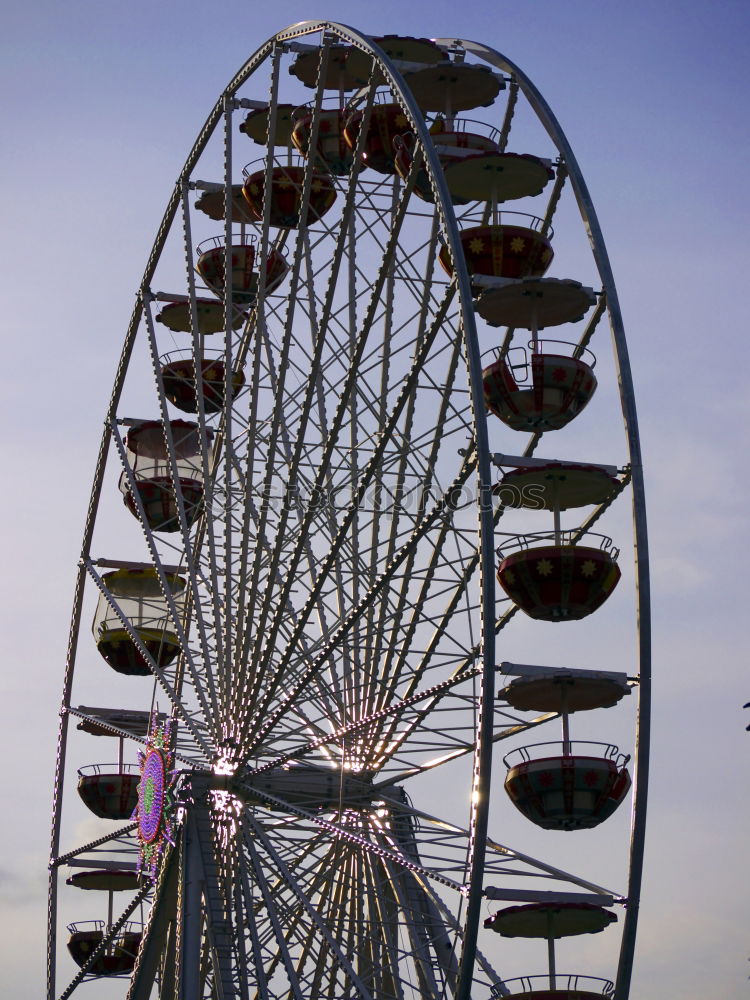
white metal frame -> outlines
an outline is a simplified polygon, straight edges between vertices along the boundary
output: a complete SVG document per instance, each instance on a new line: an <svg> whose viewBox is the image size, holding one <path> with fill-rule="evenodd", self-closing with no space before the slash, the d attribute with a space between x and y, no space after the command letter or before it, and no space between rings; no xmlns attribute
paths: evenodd
<svg viewBox="0 0 750 1000"><path fill-rule="evenodd" d="M495 706L495 636L515 616L514 608L497 615L494 590L495 528L502 511L492 510L492 466L471 285L459 242L461 210L454 210L429 130L399 67L368 37L340 24L304 22L279 33L257 50L220 96L178 178L144 273L113 387L86 520L64 680L53 814L49 905L48 998L67 996L86 978L83 968L60 994L56 974L59 870L68 860L82 866L112 846L133 858L133 826L60 853L70 718L88 716L72 702L84 593L101 592L147 663L176 723L181 813L178 838L155 882L136 897L154 901L128 997L146 1000L157 978L160 997L184 996L185 984L199 979L205 997L329 997L487 996L503 979L476 946L486 881L500 879L509 862L619 902L628 900L616 998L628 998L642 864L648 748L649 617L645 505L632 383L615 287L595 213L573 153L547 105L525 75L505 57L478 43L442 39L445 48L490 66L510 83L499 143L506 149L519 94L523 94L560 154L543 224L547 230L568 177L590 239L604 293L578 344L584 351L607 302L630 450L627 480L632 483L640 633L640 702L630 879L626 893L610 890L493 841L487 833L493 746L552 717L529 718ZM314 95L310 149L316 145L326 61L334 44L349 44L368 53L408 120L420 150L406 183L359 170L336 180L340 210L287 235L271 228L268 200L257 228L259 290L245 327L234 332L230 266L224 288L225 405L213 419L198 392L196 422L214 435L200 434L206 514L190 527L180 487L175 488L179 531L169 537L149 530L119 429L137 345L145 345L174 482L180 483L161 373L162 337L154 322L154 303L182 296L182 288L155 288L163 255L181 248L192 319L191 348L197 371L205 340L198 330L193 249L199 220L188 193L211 185L202 158L217 135L223 161L227 249L232 244L231 185L238 177L237 112L260 102L237 95L256 73L269 71L269 131L273 133L287 66L303 37L321 39L321 69ZM118 457L143 525L144 558L157 572L183 652L175 665L159 669L98 572L96 514L108 488L109 450ZM461 758L473 759L471 806L465 828L411 806L404 789L415 778ZM264 267L271 248L284 244L291 267L282 289L266 296ZM339 781L338 802L304 794L319 778L293 770L299 764ZM177 569L187 580L187 615L181 618L165 578ZM435 206L410 197L419 165L429 172ZM436 266L441 242L451 249L455 272L451 281ZM231 401L232 370L246 369L249 388ZM348 797L349 775L360 775L366 803ZM301 196L303 216L314 182L308 160ZM376 88L369 85L358 95L367 121ZM272 785L285 767L301 784ZM144 743L126 730L103 724L112 735ZM583 521L579 534L605 513L603 507ZM541 436L534 433L524 454L530 460ZM114 924L114 934L136 906L132 902ZM266 190L274 159L266 157Z"/></svg>

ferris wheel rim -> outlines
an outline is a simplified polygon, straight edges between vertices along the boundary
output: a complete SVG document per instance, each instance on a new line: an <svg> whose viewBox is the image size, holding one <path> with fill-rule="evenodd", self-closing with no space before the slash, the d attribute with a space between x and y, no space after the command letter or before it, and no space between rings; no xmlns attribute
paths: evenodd
<svg viewBox="0 0 750 1000"><path fill-rule="evenodd" d="M426 155L434 174L432 180L439 192L438 206L448 217L448 221L443 220L447 242L452 246L455 260L460 260L460 244L455 216L450 207L450 198L436 155L430 145L426 127L420 117L416 104L398 71L383 52L366 37L345 26L330 22L302 22L279 33L259 48L226 88L202 130L179 178L155 241L142 283L142 297L137 301L119 368L108 416L113 421L119 399L118 382L121 390L128 362L126 355L128 341L132 344L141 320L140 309L144 311L151 328L148 285L156 267L168 232L174 221L181 202L186 200L186 182L233 95L259 65L267 58L274 43L307 34L329 30L338 33L340 37L372 53L381 68L393 73L390 82L406 109L412 111L414 119L412 123L420 134ZM456 276L469 354L470 381L475 403L474 426L477 431L477 452L480 479L489 487L491 482L489 461L490 455L484 411L481 404L481 366L468 275L465 267L456 267ZM483 776L488 782L492 747L491 732L491 707L494 688L494 663L487 662L484 672L484 703L490 706L483 725L484 737ZM483 536L486 543L482 546L484 574L492 589L494 574L492 538L494 534L491 512L482 511ZM487 601L483 609L483 622L485 649L494 647L495 632L494 601ZM475 924L478 929L478 907L481 900L482 881L480 860L476 867L472 866L472 904L476 910ZM96 504L92 495L94 514L105 471L105 464L100 453L95 484ZM486 809L482 818L481 812L472 833L477 841L486 838L487 821ZM474 959L467 954L469 973L462 976L461 981L466 986L458 996L466 997L471 986L471 969ZM481 49L503 60L498 54L477 43L460 42L467 48ZM112 427L106 428L102 448L109 443ZM90 540L89 519L87 519L84 550ZM508 62L501 67L516 74L513 64ZM79 581L87 569L91 572L92 566L81 566ZM61 728L67 724L67 713L62 713ZM53 854L56 849L57 833L53 831ZM80 617L80 604L75 604L74 615ZM487 784L481 781L474 787L477 792ZM480 795L483 804L489 799L489 795ZM613 301L616 305L616 295L612 282ZM166 415L166 405L162 397L163 411ZM201 413L201 423L205 423L205 416ZM195 299L195 288L190 293ZM209 121L214 123L209 131ZM571 163L575 163L571 151ZM473 935L476 945L476 929ZM184 510L181 517L184 522ZM635 430L637 441L637 424Z"/></svg>
<svg viewBox="0 0 750 1000"><path fill-rule="evenodd" d="M615 995L619 1000L629 995L642 882L650 755L651 685L651 623L650 578L644 477L634 387L622 314L613 273L598 217L582 172L568 139L549 105L528 76L506 56L482 43L460 40L464 47L514 76L564 159L575 191L581 217L586 227L594 257L606 297L630 458L632 482L637 614L639 641L639 714L636 732L633 814L631 833L628 898L622 947L615 986ZM449 43L450 39L437 39L438 43Z"/></svg>

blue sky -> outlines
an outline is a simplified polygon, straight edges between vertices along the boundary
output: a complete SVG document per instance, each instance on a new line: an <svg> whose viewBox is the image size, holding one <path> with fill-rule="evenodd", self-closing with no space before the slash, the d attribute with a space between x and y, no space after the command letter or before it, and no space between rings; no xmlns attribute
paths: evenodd
<svg viewBox="0 0 750 1000"><path fill-rule="evenodd" d="M269 35L295 21L320 15L371 32L474 38L488 43L517 63L544 93L569 137L593 196L614 268L630 344L646 465L654 590L654 748L648 848L634 998L652 1000L670 995L734 1000L747 994L747 775L750 684L746 648L747 347L746 288L748 36L750 9L746 4L528 0L524 3L329 3L324 10L282 0L272 5L133 2L127 6L73 1L14 7L3 19L2 56L4 160L2 274L5 324L3 381L5 568L2 749L8 775L0 886L4 978L8 994L22 1000L40 995L50 800L59 699L75 568L103 416L133 295L172 184L206 115L232 74Z"/></svg>

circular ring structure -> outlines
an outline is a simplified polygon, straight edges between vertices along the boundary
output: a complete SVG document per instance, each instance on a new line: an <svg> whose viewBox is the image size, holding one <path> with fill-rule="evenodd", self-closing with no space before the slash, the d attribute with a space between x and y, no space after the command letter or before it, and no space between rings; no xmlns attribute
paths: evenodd
<svg viewBox="0 0 750 1000"><path fill-rule="evenodd" d="M221 94L177 180L138 289L108 409L82 548L63 691L50 876L49 998L66 997L92 978L136 908L148 914L123 997L393 1000L484 1000L503 994L507 955L481 926L485 898L552 906L549 890L623 912L617 999L627 998L638 908L648 754L648 577L642 475L632 388L616 292L596 217L572 151L551 112L528 78L504 56L478 43L449 39L373 39L338 23L302 21L263 43ZM491 835L498 809L513 812L491 763L532 728L563 722L562 756L569 752L568 707L540 712L495 697L515 676L586 677L609 650L579 641L563 663L545 662L531 639L523 662L498 664L496 638L512 637L518 605L495 586L497 534L529 535L549 528L550 565L563 547L562 576L591 525L600 519L619 532L627 496L635 512L635 575L639 598L640 730L627 748L635 758L635 827L609 842L606 825L592 835L630 861L628 883L612 888L555 863L555 831L542 858L505 844ZM166 757L148 739L165 718L174 813L154 875L119 896L99 946L77 965L57 951L58 928L82 894L66 894L65 866L128 871L138 847L159 837ZM82 806L69 793L71 769L85 764L81 730L119 742L121 767L145 747L137 822L99 814L101 835L81 844L75 833ZM608 461L617 486L580 511L580 526L559 534L559 503L497 504L499 468ZM622 387L581 403L582 358L606 315L614 335L614 360L597 366L598 384ZM613 431L611 455L565 454L594 410L600 426ZM100 650L115 633L120 667L114 705L88 709L112 665ZM500 186L483 176L515 158L541 166L530 183ZM526 629L581 629L563 597L555 596L555 611ZM552 221L565 198L579 205L582 225L569 237ZM567 274L566 265L589 232L593 251L585 274ZM129 443L142 426L156 427L154 448L140 457ZM636 691L631 664L608 665L614 684ZM566 347L539 338L540 328L565 322ZM622 586L596 615L626 616ZM454 203L445 172L463 162L460 198ZM465 112L483 141L466 140L455 112ZM178 434L185 412L196 429L188 449ZM579 711L571 724L584 739L587 712ZM488 364L497 405L485 406ZM519 472L519 489L545 478ZM94 616L94 639L79 626ZM504 310L524 327L503 326ZM407 135L409 156L394 166Z"/></svg>

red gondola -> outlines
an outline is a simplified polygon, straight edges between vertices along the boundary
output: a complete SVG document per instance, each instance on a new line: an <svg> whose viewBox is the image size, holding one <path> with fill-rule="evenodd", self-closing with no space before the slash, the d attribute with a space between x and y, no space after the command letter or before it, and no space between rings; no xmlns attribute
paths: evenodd
<svg viewBox="0 0 750 1000"><path fill-rule="evenodd" d="M138 800L137 794L140 772L136 765L122 764L114 765L92 765L79 769L78 793L88 808L97 816L101 818L120 820L131 819Z"/></svg>
<svg viewBox="0 0 750 1000"><path fill-rule="evenodd" d="M616 560L617 550L611 548L610 540L606 539L604 548L583 545L558 543L522 548L501 559L497 572L498 582L513 602L534 619L554 622L584 618L601 606L614 590L621 576Z"/></svg>
<svg viewBox="0 0 750 1000"><path fill-rule="evenodd" d="M253 236L245 242L230 246L232 300L244 306L252 305L257 298L258 288L258 269L256 265L257 253ZM209 288L220 298L224 297L225 281L226 248L222 237L216 237L199 245L198 250L197 270ZM270 293L278 287L284 279L289 268L285 258L280 252L270 248L266 262L266 293Z"/></svg>
<svg viewBox="0 0 750 1000"><path fill-rule="evenodd" d="M512 279L544 275L554 256L549 238L540 231L524 226L523 225L484 225L465 229L460 232L460 240L469 274ZM453 266L448 246L441 248L439 256L441 264L449 275L453 275Z"/></svg>
<svg viewBox="0 0 750 1000"><path fill-rule="evenodd" d="M377 172L385 174L396 174L396 150L393 141L403 136L411 130L409 120L400 105L396 103L374 105L369 112L369 117L362 155L363 162ZM363 110L356 110L348 117L344 131L345 140L352 150L356 149L357 143L363 120L367 112Z"/></svg>
<svg viewBox="0 0 750 1000"><path fill-rule="evenodd" d="M128 922L111 943L95 960L89 968L89 973L94 976L103 977L130 974L134 968L138 950L142 939L142 931L133 929L139 925ZM94 920L67 925L70 936L67 947L73 959L79 967L83 967L89 960L91 955L103 942L105 935L104 921Z"/></svg>
<svg viewBox="0 0 750 1000"><path fill-rule="evenodd" d="M162 367L162 377L165 395L177 408L185 412L194 413L198 412L195 371L195 362L191 357L166 362ZM208 414L219 412L224 405L226 381L226 366L221 358L206 359L200 361L201 373L201 392L203 396L204 411ZM245 377L243 371L235 371L231 373L230 384L231 398L235 397L245 383Z"/></svg>
<svg viewBox="0 0 750 1000"><path fill-rule="evenodd" d="M553 430L562 428L576 417L586 406L595 392L597 384L592 365L577 358L562 355L535 352L531 354L531 385L517 382L506 360L500 358L483 370L484 399L488 410L514 430Z"/></svg>
<svg viewBox="0 0 750 1000"><path fill-rule="evenodd" d="M278 228L295 229L302 223L307 226L315 224L330 210L336 198L336 192L333 182L327 173L317 171L313 173L308 204L304 220L301 216L305 166L288 165L273 167L271 173L269 216L270 225ZM243 187L243 194L249 205L252 218L261 223L264 217L266 168L250 173L246 167L243 172L246 178Z"/></svg>
<svg viewBox="0 0 750 1000"><path fill-rule="evenodd" d="M139 517L139 512L133 487L134 485L148 525L153 531L174 532L180 530L179 507L162 421L145 421L131 427L126 437L125 444L133 481L124 471L120 478L120 487L125 504L134 516ZM196 424L176 419L169 424L174 447L179 486L188 527L192 525L202 511L203 489L203 475L200 456L200 441Z"/></svg>
<svg viewBox="0 0 750 1000"><path fill-rule="evenodd" d="M589 829L598 826L614 812L628 793L632 781L626 766L629 756L620 754L615 747L607 746L603 756L591 756L589 748L604 746L600 744L584 744L586 753L569 753L531 758L531 751L547 754L552 747L578 746L577 742L572 744L545 744L514 750L504 758L508 771L505 783L505 790L513 803L525 817L544 829L563 830Z"/></svg>
<svg viewBox="0 0 750 1000"><path fill-rule="evenodd" d="M345 141L344 128L348 113L337 107L332 109L324 109L320 111L318 122L318 132L315 150L315 164L321 169L338 176L348 175L354 161L353 148ZM296 110L294 117L294 127L292 133L292 140L299 153L307 158L310 154L311 129L314 116L314 107L307 106Z"/></svg>

